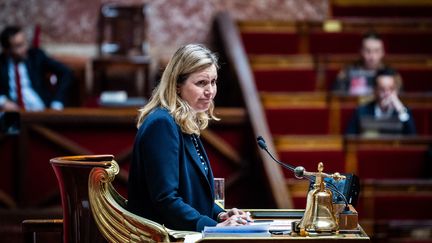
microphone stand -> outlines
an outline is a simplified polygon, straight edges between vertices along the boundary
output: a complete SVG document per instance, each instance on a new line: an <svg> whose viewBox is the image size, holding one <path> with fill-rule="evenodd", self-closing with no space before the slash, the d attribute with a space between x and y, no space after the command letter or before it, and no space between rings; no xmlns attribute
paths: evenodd
<svg viewBox="0 0 432 243"><path fill-rule="evenodd" d="M306 175L305 172L306 172L304 167L300 166L295 167L289 164L280 161L276 159L273 155L268 149L265 141L263 137L258 135L257 139L257 143L261 149L263 149L272 159L274 161L283 167L293 172L296 178L300 179L305 178L314 184L315 180L314 176ZM345 204L344 208L343 213L347 213L349 214L353 212L349 209L349 206L348 201L343 193L340 192L334 184L328 181L324 183L328 189L337 194L342 198Z"/></svg>

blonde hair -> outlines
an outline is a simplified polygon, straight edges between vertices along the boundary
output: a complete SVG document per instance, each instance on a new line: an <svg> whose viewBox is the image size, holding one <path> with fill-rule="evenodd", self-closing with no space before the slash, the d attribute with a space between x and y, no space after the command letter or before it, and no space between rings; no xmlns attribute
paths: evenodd
<svg viewBox="0 0 432 243"><path fill-rule="evenodd" d="M207 112L194 112L188 103L181 98L177 93L177 87L185 82L190 75L195 72L200 71L213 65L218 69L219 68L217 56L204 46L199 44L190 44L182 47L177 50L167 65L162 75L161 80L157 87L155 88L149 101L145 106L140 109L138 118L137 127L141 126L145 119L155 108L162 107L167 109L169 113L173 116L176 122L184 133L190 134L194 133L199 135L201 130L205 129L208 126L209 120L219 120L214 114L214 103L212 102Z"/></svg>

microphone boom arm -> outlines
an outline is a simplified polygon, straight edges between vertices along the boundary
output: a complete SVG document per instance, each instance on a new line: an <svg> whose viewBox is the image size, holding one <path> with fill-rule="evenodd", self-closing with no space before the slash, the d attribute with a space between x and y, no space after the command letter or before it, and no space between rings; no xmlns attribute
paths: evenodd
<svg viewBox="0 0 432 243"><path fill-rule="evenodd" d="M289 164L283 163L285 162L280 161L273 156L268 149L265 141L263 137L262 136L258 136L257 138L257 142L260 148L264 150L274 161L283 167L293 172L296 178L300 179L305 178L312 182L315 182L315 176L314 176L310 173L306 171L304 167L300 166L295 167ZM329 186L327 188L333 192L337 193L340 197L341 196L345 204L345 211L349 211L348 201L343 193L340 192L334 184L328 181L324 183ZM327 177L335 178L336 180L341 179L345 179L345 176L341 176L338 172L335 176L326 174L326 178Z"/></svg>

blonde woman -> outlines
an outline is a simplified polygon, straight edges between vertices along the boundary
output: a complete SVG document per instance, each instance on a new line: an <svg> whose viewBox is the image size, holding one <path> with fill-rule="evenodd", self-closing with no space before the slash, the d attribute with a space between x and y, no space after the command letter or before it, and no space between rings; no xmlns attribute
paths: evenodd
<svg viewBox="0 0 432 243"><path fill-rule="evenodd" d="M239 225L244 224L250 219L248 214L235 208L226 212L214 203L213 175L208 158L199 137L201 131L206 128L210 120L218 120L213 113L214 107L213 100L217 92L217 71L219 67L216 55L203 46L196 44L189 44L177 50L169 62L162 76L161 81L154 91L149 103L139 111L138 126L129 178L128 203L129 210L144 217L160 223L171 229L201 231L206 226L212 226Z"/></svg>

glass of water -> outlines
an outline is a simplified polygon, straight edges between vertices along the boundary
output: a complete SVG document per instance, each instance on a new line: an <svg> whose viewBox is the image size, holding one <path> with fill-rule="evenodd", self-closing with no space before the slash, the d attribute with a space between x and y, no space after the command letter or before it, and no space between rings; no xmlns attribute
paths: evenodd
<svg viewBox="0 0 432 243"><path fill-rule="evenodd" d="M225 186L225 182L224 178L214 178L214 187L215 199L215 203L219 205L220 207L224 208L225 206Z"/></svg>

